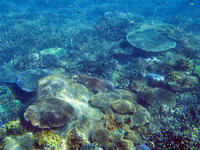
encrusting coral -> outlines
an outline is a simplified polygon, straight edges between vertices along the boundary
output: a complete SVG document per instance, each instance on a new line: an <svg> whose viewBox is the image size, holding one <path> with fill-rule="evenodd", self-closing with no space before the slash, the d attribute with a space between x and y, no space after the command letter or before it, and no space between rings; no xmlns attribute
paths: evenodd
<svg viewBox="0 0 200 150"><path fill-rule="evenodd" d="M62 147L63 145L64 138L59 135L60 134L55 133L51 130L42 130L40 131L39 131L35 133L34 134L36 138L37 142L39 146L43 146L47 147L54 148Z"/></svg>

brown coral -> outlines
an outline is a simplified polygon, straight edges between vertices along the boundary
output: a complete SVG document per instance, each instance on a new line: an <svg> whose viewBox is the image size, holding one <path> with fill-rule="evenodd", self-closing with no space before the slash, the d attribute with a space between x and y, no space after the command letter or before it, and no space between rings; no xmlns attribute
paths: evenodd
<svg viewBox="0 0 200 150"><path fill-rule="evenodd" d="M106 114L105 117L106 122L106 126L109 131L113 131L117 130L117 124L116 124L114 115L110 114Z"/></svg>
<svg viewBox="0 0 200 150"><path fill-rule="evenodd" d="M133 103L129 101L125 100L124 100L118 99L120 100L117 100L112 103L112 107L113 111L121 114L129 114L131 115L136 112L136 109Z"/></svg>
<svg viewBox="0 0 200 150"><path fill-rule="evenodd" d="M84 140L78 135L76 129L74 128L68 132L66 138L65 144L67 148L67 149L72 150L76 150L81 149L82 145L85 144Z"/></svg>
<svg viewBox="0 0 200 150"><path fill-rule="evenodd" d="M95 92L101 92L110 91L114 90L114 84L111 82L107 80L103 79L101 79L94 77L83 74L77 74L79 75L75 75L77 79L77 81L84 85L89 89Z"/></svg>
<svg viewBox="0 0 200 150"><path fill-rule="evenodd" d="M74 113L74 108L67 102L66 101L55 98L45 98L47 99L42 99L38 100L30 106L28 108L24 114L24 118L28 121L32 121L31 122L33 126L37 126L41 128L47 128L60 127L64 125L73 117Z"/></svg>

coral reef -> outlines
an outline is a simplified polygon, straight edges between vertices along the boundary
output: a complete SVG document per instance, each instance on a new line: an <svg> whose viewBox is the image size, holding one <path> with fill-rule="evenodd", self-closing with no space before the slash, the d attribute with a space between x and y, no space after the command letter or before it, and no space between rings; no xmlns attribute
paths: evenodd
<svg viewBox="0 0 200 150"><path fill-rule="evenodd" d="M65 144L68 149L81 149L83 145L87 144L86 143L78 134L76 130L77 129L74 129L70 130L67 134Z"/></svg>
<svg viewBox="0 0 200 150"><path fill-rule="evenodd" d="M17 56L17 57L12 59L11 61L16 69L19 70L26 70L40 67L41 66L41 62L40 58L39 53L32 53L25 55L21 56Z"/></svg>
<svg viewBox="0 0 200 150"><path fill-rule="evenodd" d="M26 133L26 134L19 136L20 135L16 136L9 136L5 138L4 139L4 149L7 150L19 150L17 149L26 150L30 150L34 149L34 144L35 140L33 134L31 133Z"/></svg>
<svg viewBox="0 0 200 150"><path fill-rule="evenodd" d="M112 104L112 109L116 112L122 114L134 114L136 111L136 109L133 103L130 102L122 99L123 100L115 100Z"/></svg>
<svg viewBox="0 0 200 150"><path fill-rule="evenodd" d="M9 150L11 149L15 150L16 149L29 150L33 149L35 141L35 137L34 137L32 132L28 132L22 127L20 119L18 117L18 119L14 121L10 121L6 124L5 124L0 128L1 132L0 140L2 148L5 149Z"/></svg>
<svg viewBox="0 0 200 150"><path fill-rule="evenodd" d="M39 79L44 77L50 74L51 73L50 71L46 69L41 69L37 68L35 69L31 69L21 72L20 71L17 75L17 80L16 82L19 87L23 90L29 92L33 92L37 90L37 86Z"/></svg>
<svg viewBox="0 0 200 150"><path fill-rule="evenodd" d="M167 84L170 88L171 90L176 91L182 91L180 92L196 89L199 83L199 82L198 78L195 76L193 76L187 73L188 72L173 71L169 73L167 77Z"/></svg>
<svg viewBox="0 0 200 150"><path fill-rule="evenodd" d="M52 149L54 148L58 148L58 147L62 148L64 140L63 137L62 138L59 134L52 132L54 131L48 130L41 130L43 131L38 131L35 133L34 134L35 137L38 145L41 147L47 147Z"/></svg>
<svg viewBox="0 0 200 150"><path fill-rule="evenodd" d="M0 113L1 111L0 119L1 125L5 123L8 123L8 121L15 120L17 118L21 108L25 107L24 106L20 101L16 99L14 94L12 92L10 88L6 85L0 85Z"/></svg>
<svg viewBox="0 0 200 150"><path fill-rule="evenodd" d="M136 47L149 52L161 52L166 50L171 49L176 47L176 42L161 34L155 30L149 29L145 29L147 30L137 31L136 31L128 33L126 37L128 42L135 47Z"/></svg>
<svg viewBox="0 0 200 150"><path fill-rule="evenodd" d="M24 117L27 121L31 121L31 122L33 126L37 126L40 128L47 128L60 127L64 125L69 121L70 121L74 114L74 109L70 104L63 100L55 98L48 98L44 99L40 99L36 101L33 105L29 106L25 113L24 112Z"/></svg>
<svg viewBox="0 0 200 150"><path fill-rule="evenodd" d="M50 0L1 0L0 5L0 83L0 149L10 150L49 149L69 149L92 150L114 149L118 150L157 149L199 149L200 91L199 87L200 69L199 37L200 25L198 2L194 1L169 0L165 1L133 0L135 1L113 0L106 1L98 0L91 1L81 0L77 1L67 0L60 0L56 1ZM25 105L26 109L23 119L20 109ZM20 120L15 120L20 116Z"/></svg>
<svg viewBox="0 0 200 150"><path fill-rule="evenodd" d="M57 57L55 58L59 58L58 59L63 56L66 55L66 50L62 48L50 48L42 50L41 49L40 54L41 56L48 55L53 55Z"/></svg>
<svg viewBox="0 0 200 150"><path fill-rule="evenodd" d="M0 71L1 78L0 76L0 81L4 83L15 83L23 90L28 92L32 92L36 91L37 87L37 83L39 79L48 75L52 72L51 71L47 69L43 69L39 68L30 69L23 71L23 70L21 71L15 68L18 68L11 62L9 63L5 63L0 67L1 73Z"/></svg>
<svg viewBox="0 0 200 150"><path fill-rule="evenodd" d="M0 81L3 82L15 83L16 81L16 75L18 72L18 71L10 61L9 63L5 63L1 66L0 67Z"/></svg>
<svg viewBox="0 0 200 150"><path fill-rule="evenodd" d="M109 143L110 145L109 140L109 132L105 129L98 129L94 130L91 134L91 140L94 142L96 142L100 144L101 145L106 146L104 147L109 147Z"/></svg>
<svg viewBox="0 0 200 150"><path fill-rule="evenodd" d="M82 84L83 84L89 89L96 92L105 92L107 90L114 90L114 84L111 82L107 80L103 79L101 79L90 76L82 74L78 74L77 76L76 74L74 78L77 78L77 81L81 83Z"/></svg>
<svg viewBox="0 0 200 150"><path fill-rule="evenodd" d="M65 49L61 48L49 48L47 49L41 50L40 52L41 62L41 66L44 67L52 66L56 66L57 62L61 57L65 56L67 52L66 51Z"/></svg>

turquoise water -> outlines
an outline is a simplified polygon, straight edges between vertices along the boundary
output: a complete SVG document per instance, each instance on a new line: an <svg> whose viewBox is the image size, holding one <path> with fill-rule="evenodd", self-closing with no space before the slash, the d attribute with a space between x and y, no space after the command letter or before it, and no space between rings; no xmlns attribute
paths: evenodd
<svg viewBox="0 0 200 150"><path fill-rule="evenodd" d="M0 0L0 149L11 150L54 149L58 150L73 149L137 150L142 149L146 150L153 149L198 149L200 145L199 133L200 129L200 90L199 86L200 68L200 1L194 0L88 0Z"/></svg>

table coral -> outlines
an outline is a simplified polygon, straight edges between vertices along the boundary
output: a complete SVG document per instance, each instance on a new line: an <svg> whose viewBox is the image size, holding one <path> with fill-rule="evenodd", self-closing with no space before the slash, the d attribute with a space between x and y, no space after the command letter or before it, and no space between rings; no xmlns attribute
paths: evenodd
<svg viewBox="0 0 200 150"><path fill-rule="evenodd" d="M44 99L40 99L36 101L33 105L29 106L25 113L24 112L24 117L27 121L31 121L31 122L33 126L37 126L41 128L47 128L60 127L64 125L69 121L70 121L74 114L74 108L67 102L61 99L53 98L48 98Z"/></svg>

